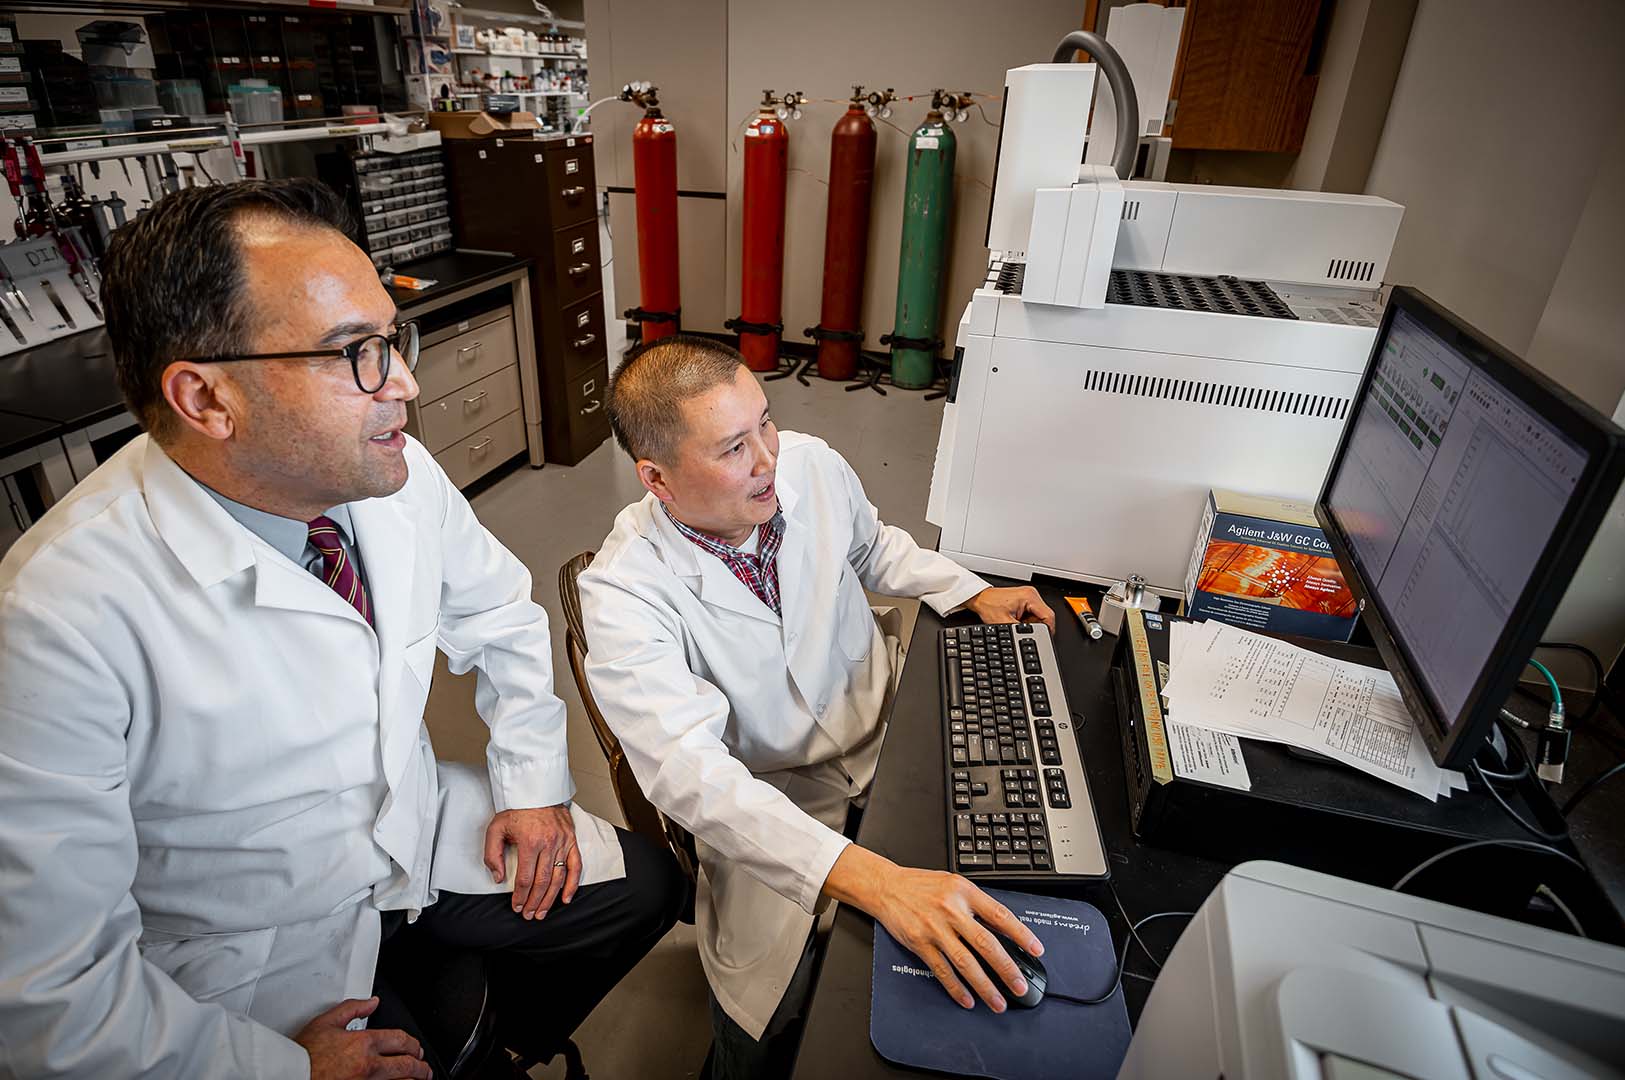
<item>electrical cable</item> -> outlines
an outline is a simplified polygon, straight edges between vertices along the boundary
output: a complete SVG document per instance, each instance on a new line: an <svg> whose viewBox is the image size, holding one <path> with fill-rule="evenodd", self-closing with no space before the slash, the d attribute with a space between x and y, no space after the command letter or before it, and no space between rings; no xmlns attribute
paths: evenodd
<svg viewBox="0 0 1625 1080"><path fill-rule="evenodd" d="M1131 926L1130 933L1133 938L1140 946L1157 970L1160 971L1162 964L1158 961L1145 942L1133 928L1133 922L1115 888L1115 884L1108 879L1108 887L1119 912L1122 916L1126 925Z"/></svg>
<svg viewBox="0 0 1625 1080"><path fill-rule="evenodd" d="M1485 847L1510 847L1552 854L1564 860L1585 874L1589 873L1584 864L1574 857L1548 844L1518 839L1485 839L1467 842L1434 854L1403 875L1392 887L1392 891L1403 892L1406 886L1420 874L1439 862L1452 855L1468 850Z"/></svg>
<svg viewBox="0 0 1625 1080"><path fill-rule="evenodd" d="M1566 818L1580 802L1599 788L1607 780L1625 771L1625 762L1620 762L1605 770L1587 782L1560 807L1560 813Z"/></svg>
<svg viewBox="0 0 1625 1080"><path fill-rule="evenodd" d="M1140 940L1138 933L1140 927L1159 919L1176 917L1191 918L1197 913L1182 911L1171 911L1151 914L1131 924L1129 929L1130 939L1125 942L1122 954L1119 958L1114 979L1109 989L1103 994L1094 998L1084 998L1047 991L1046 996L1084 1005L1092 1005L1101 1004L1111 999L1118 991L1125 974L1128 952L1134 941Z"/></svg>
<svg viewBox="0 0 1625 1080"><path fill-rule="evenodd" d="M1474 762L1469 765L1470 770L1479 778L1485 789L1506 814L1525 831L1542 841L1555 842L1567 839L1567 831L1554 833L1543 829L1527 820L1514 809L1499 792L1485 775L1483 770Z"/></svg>
<svg viewBox="0 0 1625 1080"><path fill-rule="evenodd" d="M1494 771L1477 766L1481 779L1503 783L1515 783L1528 777L1531 772L1531 765L1527 755L1521 755L1520 768L1515 772L1506 772ZM1496 722L1509 744L1518 739L1517 733L1509 729L1503 717L1497 717ZM1486 746L1490 745L1486 739ZM1520 742L1520 750L1523 749Z"/></svg>
<svg viewBox="0 0 1625 1080"><path fill-rule="evenodd" d="M1539 671L1546 679L1552 691L1552 703L1554 708L1562 708L1561 690L1557 681L1549 669L1541 662L1532 658L1527 661L1528 665Z"/></svg>
<svg viewBox="0 0 1625 1080"><path fill-rule="evenodd" d="M1536 894L1543 896L1557 908L1566 918L1576 935L1584 939L1589 938L1579 921L1571 910L1549 886L1542 884L1535 889Z"/></svg>

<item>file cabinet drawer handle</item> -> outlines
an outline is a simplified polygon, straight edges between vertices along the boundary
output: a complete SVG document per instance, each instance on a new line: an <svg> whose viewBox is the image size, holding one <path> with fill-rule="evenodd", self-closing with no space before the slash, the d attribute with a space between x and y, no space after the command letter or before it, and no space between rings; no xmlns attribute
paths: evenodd
<svg viewBox="0 0 1625 1080"><path fill-rule="evenodd" d="M583 349L593 344L596 340L596 335L590 332L575 339L572 343L572 347L576 349Z"/></svg>
<svg viewBox="0 0 1625 1080"><path fill-rule="evenodd" d="M493 440L492 436L487 436L478 443L470 445L468 448L470 455L479 454L485 452L489 447Z"/></svg>
<svg viewBox="0 0 1625 1080"><path fill-rule="evenodd" d="M456 356L459 363L465 362L465 360L476 358L467 354L477 354L482 349L483 343L479 341L476 341L467 346L456 349Z"/></svg>
<svg viewBox="0 0 1625 1080"><path fill-rule="evenodd" d="M601 406L601 399L592 399L590 405L581 409L580 412L583 416L596 412Z"/></svg>
<svg viewBox="0 0 1625 1080"><path fill-rule="evenodd" d="M584 186L574 186L561 190L561 196L565 199L573 199L578 198L585 194L586 190Z"/></svg>
<svg viewBox="0 0 1625 1080"><path fill-rule="evenodd" d="M463 403L465 407L479 407L488 397L488 392L483 391L471 397L464 398Z"/></svg>
<svg viewBox="0 0 1625 1080"><path fill-rule="evenodd" d="M591 271L592 267L591 263L584 262L572 266L568 268L567 272L570 276L575 277L584 275Z"/></svg>

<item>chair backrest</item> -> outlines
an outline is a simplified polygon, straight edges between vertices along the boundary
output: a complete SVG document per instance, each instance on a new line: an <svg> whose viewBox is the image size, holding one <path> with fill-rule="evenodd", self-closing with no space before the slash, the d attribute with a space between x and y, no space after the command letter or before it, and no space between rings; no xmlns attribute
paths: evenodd
<svg viewBox="0 0 1625 1080"><path fill-rule="evenodd" d="M605 720L587 681L584 664L588 646L581 609L578 582L579 574L590 565L595 553L585 550L566 562L559 571L559 589L566 622L566 646L573 677L597 740L609 766L611 779L620 808L630 830L644 835L657 844L668 846L691 881L697 881L698 862L692 834L662 814L648 801L633 773L618 739ZM691 914L684 921L693 922Z"/></svg>

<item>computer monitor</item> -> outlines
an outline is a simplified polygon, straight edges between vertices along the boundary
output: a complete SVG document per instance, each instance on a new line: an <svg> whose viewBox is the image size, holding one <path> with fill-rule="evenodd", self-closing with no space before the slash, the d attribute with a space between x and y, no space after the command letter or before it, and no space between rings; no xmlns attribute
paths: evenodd
<svg viewBox="0 0 1625 1080"><path fill-rule="evenodd" d="M1317 502L1315 514L1358 601L1376 644L1434 756L1442 766L1463 767L1482 745L1611 503L1625 472L1625 431L1414 289L1394 288L1361 385Z"/></svg>

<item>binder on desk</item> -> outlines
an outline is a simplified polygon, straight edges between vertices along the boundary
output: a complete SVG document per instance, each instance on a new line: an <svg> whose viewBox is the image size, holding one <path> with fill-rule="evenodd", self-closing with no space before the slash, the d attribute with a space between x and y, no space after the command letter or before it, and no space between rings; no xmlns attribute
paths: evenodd
<svg viewBox="0 0 1625 1080"><path fill-rule="evenodd" d="M876 1051L897 1065L1000 1080L1069 1080L1116 1076L1132 1036L1121 989L1100 1005L1082 1005L1059 997L1094 998L1111 988L1116 972L1116 956L1107 920L1099 910L1085 902L988 889L990 894L1028 924L1046 948L1041 960L1047 970L1049 991L1037 1007L995 1014L981 1003L967 1012L950 999L925 965L876 922L870 1035Z"/></svg>

